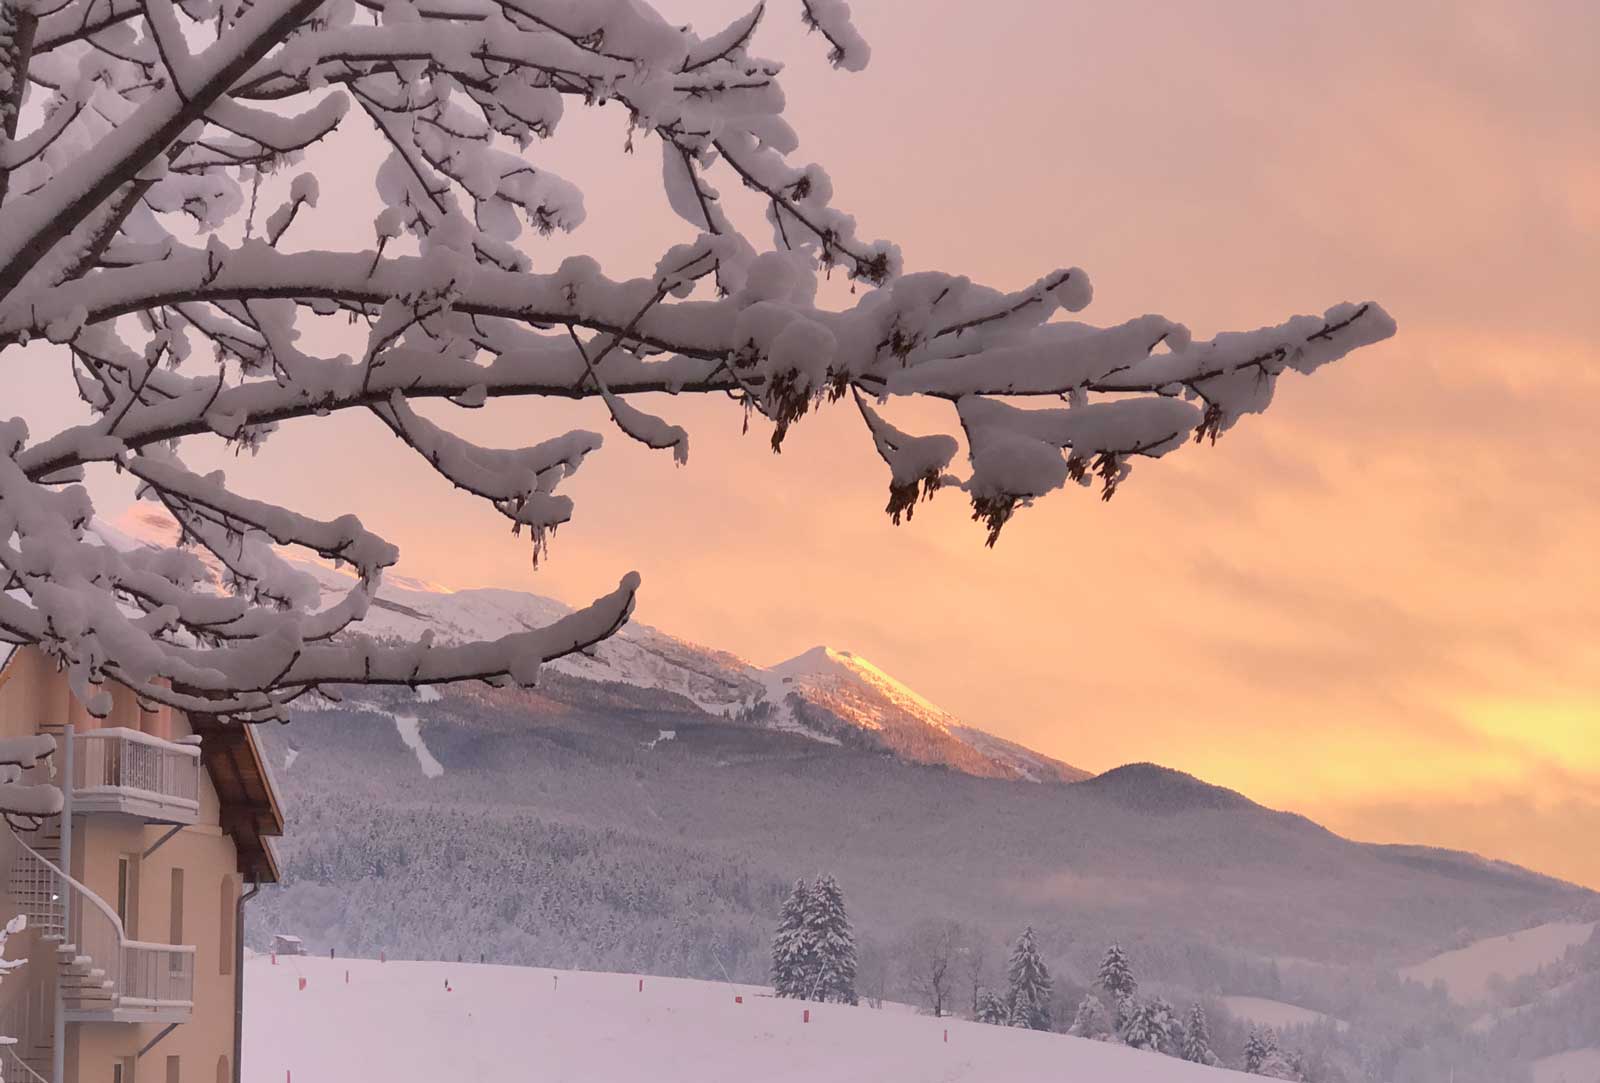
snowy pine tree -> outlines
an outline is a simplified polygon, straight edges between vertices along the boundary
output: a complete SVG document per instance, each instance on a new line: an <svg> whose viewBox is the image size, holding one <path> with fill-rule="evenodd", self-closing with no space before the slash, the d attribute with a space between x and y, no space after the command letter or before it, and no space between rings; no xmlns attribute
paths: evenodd
<svg viewBox="0 0 1600 1083"><path fill-rule="evenodd" d="M795 884L782 909L779 925L772 942L772 982L775 994L780 997L806 997L809 993L816 979L815 950L807 930L806 915L812 892L804 880L800 878Z"/></svg>
<svg viewBox="0 0 1600 1083"><path fill-rule="evenodd" d="M1274 1049L1267 1053L1256 1073L1264 1077L1301 1083L1305 1080L1300 1059L1297 1055L1278 1049Z"/></svg>
<svg viewBox="0 0 1600 1083"><path fill-rule="evenodd" d="M1151 999L1146 1006L1151 1027L1156 1037L1158 1051L1177 1057L1181 1052L1184 1036L1184 1029L1175 1007L1167 1000L1159 996Z"/></svg>
<svg viewBox="0 0 1600 1083"><path fill-rule="evenodd" d="M804 942L814 956L815 978L808 998L850 1004L857 1003L856 979L857 956L853 932L846 913L842 890L832 876L825 876L818 881L808 896L805 909Z"/></svg>
<svg viewBox="0 0 1600 1083"><path fill-rule="evenodd" d="M1204 1008L1201 1004L1197 1003L1190 1008L1184 1030L1181 1055L1184 1060L1193 1063L1215 1066L1219 1061L1212 1051L1209 1024Z"/></svg>
<svg viewBox="0 0 1600 1083"><path fill-rule="evenodd" d="M1078 1009L1068 1033L1074 1036L1102 1040L1112 1038L1112 1017L1099 997L1091 993L1085 996Z"/></svg>
<svg viewBox="0 0 1600 1083"><path fill-rule="evenodd" d="M1263 1066L1273 1054L1277 1053L1277 1040L1275 1032L1270 1028L1259 1029L1252 1027L1247 1040L1245 1051L1244 1070L1251 1074L1260 1074Z"/></svg>
<svg viewBox="0 0 1600 1083"><path fill-rule="evenodd" d="M1156 1003L1129 997L1122 1002L1126 1007L1121 1014L1119 1035L1123 1042L1133 1048L1153 1052L1160 1051L1164 1032L1156 1008Z"/></svg>
<svg viewBox="0 0 1600 1083"><path fill-rule="evenodd" d="M1009 985L1007 999L1010 1025L1039 1030L1050 1030L1050 1005L1052 985L1048 970L1038 952L1033 927L1027 926L1019 938L1011 955L1008 968Z"/></svg>
<svg viewBox="0 0 1600 1083"><path fill-rule="evenodd" d="M1010 1014L1005 1000L990 990L984 990L979 993L975 1017L978 1022L994 1025L1009 1025Z"/></svg>
<svg viewBox="0 0 1600 1083"><path fill-rule="evenodd" d="M1106 992L1113 1002L1120 1003L1135 996L1139 985L1133 974L1131 964L1123 948L1118 943L1113 943L1108 950L1099 968L1097 980L1100 987Z"/></svg>

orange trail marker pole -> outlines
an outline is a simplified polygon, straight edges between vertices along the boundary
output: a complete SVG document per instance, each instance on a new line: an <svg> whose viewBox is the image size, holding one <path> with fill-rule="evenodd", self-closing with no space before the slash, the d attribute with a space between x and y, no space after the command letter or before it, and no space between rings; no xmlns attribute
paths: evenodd
<svg viewBox="0 0 1600 1083"><path fill-rule="evenodd" d="M810 1013L809 1009L803 1009L803 1023L809 1023L810 1017Z"/></svg>

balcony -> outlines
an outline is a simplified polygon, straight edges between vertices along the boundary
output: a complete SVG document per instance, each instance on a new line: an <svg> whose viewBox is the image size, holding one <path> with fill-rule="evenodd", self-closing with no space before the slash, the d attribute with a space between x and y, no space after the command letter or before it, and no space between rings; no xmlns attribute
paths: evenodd
<svg viewBox="0 0 1600 1083"><path fill-rule="evenodd" d="M77 1000L68 1002L67 1020L80 1022L181 1023L189 1021L193 1007L195 947L191 945L172 945L123 940L120 949L120 966L113 982L100 978L101 995L86 990Z"/></svg>
<svg viewBox="0 0 1600 1083"><path fill-rule="evenodd" d="M74 813L118 813L140 818L148 822L181 825L196 823L199 811L200 751L197 745L167 741L136 730L117 727L74 734L72 753L72 801Z"/></svg>
<svg viewBox="0 0 1600 1083"><path fill-rule="evenodd" d="M28 926L55 948L59 983L66 1022L184 1023L192 1017L195 973L195 946L143 942L128 938L119 918L104 900L14 835L19 849L13 863L8 890L28 919Z"/></svg>

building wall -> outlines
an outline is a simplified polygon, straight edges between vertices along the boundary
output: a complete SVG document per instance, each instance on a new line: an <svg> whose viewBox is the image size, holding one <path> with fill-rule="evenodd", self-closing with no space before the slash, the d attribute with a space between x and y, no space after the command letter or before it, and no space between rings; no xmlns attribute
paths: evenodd
<svg viewBox="0 0 1600 1083"><path fill-rule="evenodd" d="M47 658L38 650L20 650L0 673L0 736L8 737L30 735L37 732L38 723L45 717L59 717L67 709L65 683L53 670Z"/></svg>
<svg viewBox="0 0 1600 1083"><path fill-rule="evenodd" d="M140 1059L137 1051L163 1030L164 1024L79 1023L68 1026L67 1081L112 1083L116 1061L136 1059L132 1076L124 1068L123 1083L164 1083L169 1079L168 1057L176 1057L180 1083L207 1083L230 1078L235 1016L234 904L241 890L234 841L220 828L220 802L208 774L201 769L199 822L186 826L147 857L142 855L171 828L119 815L98 814L74 816L71 875L117 909L119 857L129 857L133 869L128 937L149 942L195 945L194 1012L190 1021L177 1027ZM36 725L69 718L80 729L122 725L174 740L191 733L182 712L142 712L131 693L117 694L112 715L102 723L87 717L72 701L65 682L36 651L22 652L5 671L0 689L0 737L36 732ZM0 1006L19 991L27 975L39 981L48 968L31 965L0 986ZM181 938L172 940L173 869L182 869ZM0 873L9 873L10 852L0 854Z"/></svg>

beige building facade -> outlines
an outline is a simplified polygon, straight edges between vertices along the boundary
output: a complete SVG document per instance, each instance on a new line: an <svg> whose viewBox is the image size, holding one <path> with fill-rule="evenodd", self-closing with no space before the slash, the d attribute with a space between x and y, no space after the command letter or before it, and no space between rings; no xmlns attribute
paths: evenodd
<svg viewBox="0 0 1600 1083"><path fill-rule="evenodd" d="M0 668L0 738L45 733L56 739L56 753L27 775L62 786L67 806L62 816L0 830L0 918L26 913L29 928L9 944L11 958L27 958L28 965L0 982L0 1033L18 1040L0 1055L6 1083L232 1083L237 1080L242 991L243 903L258 886L279 878L269 839L283 832L282 810L250 728L165 708L146 710L126 690L116 690L114 709L106 719L93 719L73 700L63 675L35 648L16 651Z"/></svg>

